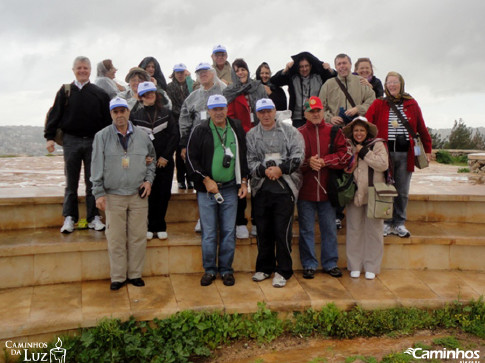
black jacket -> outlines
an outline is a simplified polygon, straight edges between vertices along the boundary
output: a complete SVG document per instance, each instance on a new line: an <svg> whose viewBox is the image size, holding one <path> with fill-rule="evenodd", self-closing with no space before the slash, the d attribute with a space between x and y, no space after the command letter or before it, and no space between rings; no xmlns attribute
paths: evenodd
<svg viewBox="0 0 485 363"><path fill-rule="evenodd" d="M170 111L164 107L157 110L157 115L156 120L152 123L147 113L147 109L153 111L154 106L144 107L135 112L130 115L130 118L134 125L141 127L146 132L151 130L154 138L152 140L156 153L156 158L162 157L167 160L169 164L174 164L173 156L179 141L179 134L177 125ZM157 128L162 130L156 132Z"/></svg>
<svg viewBox="0 0 485 363"><path fill-rule="evenodd" d="M109 110L109 97L107 93L99 87L91 83L86 84L80 90L73 82L71 85L70 95L66 107L66 96L64 86L57 92L54 104L48 116L44 132L44 137L48 140L54 140L56 133L56 129L60 127L64 133L80 137L93 137L99 131L112 123L112 121Z"/></svg>
<svg viewBox="0 0 485 363"><path fill-rule="evenodd" d="M194 182L195 190L202 192L207 192L202 180L208 175L212 180L212 162L214 151L214 141L212 132L209 123L212 120L205 120L192 129L187 146L186 163L188 174ZM241 178L248 178L249 171L247 161L246 136L245 132L239 120L228 118L227 119L235 133L237 138L239 160L241 171Z"/></svg>
<svg viewBox="0 0 485 363"><path fill-rule="evenodd" d="M323 62L309 52L302 52L291 57L294 63L287 73L283 75L283 70L281 70L271 77L270 82L274 85L280 87L287 85L288 86L289 100L289 110L294 111L296 102L294 85L292 80L295 76L301 79L299 71L299 62L304 58L306 58L312 66L310 74L318 74L322 81L322 85L329 79L336 76L336 72L324 69L322 64ZM316 90L312 90L318 95L320 89Z"/></svg>

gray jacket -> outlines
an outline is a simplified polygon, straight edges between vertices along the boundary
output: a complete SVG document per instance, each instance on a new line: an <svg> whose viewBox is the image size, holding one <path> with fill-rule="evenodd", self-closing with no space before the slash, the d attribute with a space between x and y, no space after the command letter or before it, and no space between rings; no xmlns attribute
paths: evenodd
<svg viewBox="0 0 485 363"><path fill-rule="evenodd" d="M127 151L126 155L129 159L129 168L123 168L122 163L122 159L126 154L120 142L116 129L114 125L107 126L96 134L94 139L91 166L91 181L93 185L92 190L96 199L107 194L126 195L132 195L137 193L140 186L146 181L153 183L155 176L155 161L146 166L146 156L156 158L154 147L152 142L146 133L134 126L129 122L134 131L129 138Z"/></svg>
<svg viewBox="0 0 485 363"><path fill-rule="evenodd" d="M180 146L186 147L190 133L192 128L200 124L202 120L210 119L207 110L207 103L209 96L218 94L222 95L224 87L216 82L209 90L205 90L202 86L190 94L185 100L181 108L179 121L180 137Z"/></svg>
<svg viewBox="0 0 485 363"><path fill-rule="evenodd" d="M305 146L303 138L301 134L296 128L289 124L277 120L273 129L267 131L263 129L261 123L251 129L247 134L246 140L247 146L247 157L248 165L251 177L251 192L255 196L265 180L264 172L267 160L274 160L283 172L282 178L286 181L296 200L302 181L302 176L299 170L299 167L304 158L304 150ZM270 143L267 136L270 136Z"/></svg>

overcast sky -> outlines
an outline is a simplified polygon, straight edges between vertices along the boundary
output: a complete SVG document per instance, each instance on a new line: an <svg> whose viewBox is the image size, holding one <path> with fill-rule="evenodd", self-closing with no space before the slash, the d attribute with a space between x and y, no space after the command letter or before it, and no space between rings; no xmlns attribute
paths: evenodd
<svg viewBox="0 0 485 363"><path fill-rule="evenodd" d="M93 66L91 81L96 79L96 63L109 57L118 69L117 79L124 80L126 73L146 56L153 56L157 58L167 79L175 63L184 62L192 73L197 63L210 60L211 48L218 43L227 46L230 63L236 56L246 59L252 73L262 61L268 62L274 73L285 66L291 55L307 50L331 65L336 54L347 53L354 61L361 57L370 57L374 64L375 75L383 81L388 71L396 71L402 74L406 83L406 91L415 97L422 109L427 126L434 128L451 128L455 119L462 118L468 126L485 126L485 0L421 0L391 1L387 0L309 1L280 0L276 1L213 1L153 0L137 1L5 0L0 3L0 81L0 125L43 125L45 115L61 85L73 81L72 62L77 55L89 56Z"/></svg>

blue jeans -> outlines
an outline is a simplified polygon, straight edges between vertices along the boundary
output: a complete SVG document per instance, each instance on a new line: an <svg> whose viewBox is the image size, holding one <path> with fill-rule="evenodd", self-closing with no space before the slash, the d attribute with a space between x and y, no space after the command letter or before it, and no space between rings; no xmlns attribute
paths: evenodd
<svg viewBox="0 0 485 363"><path fill-rule="evenodd" d="M236 238L236 220L238 199L237 194L237 186L235 185L225 188L219 190L224 200L223 204L218 204L212 193L201 192L197 192L197 197L200 217L202 237L202 254L203 266L206 273L220 274L233 273L232 265L234 257ZM217 245L219 233L219 252Z"/></svg>
<svg viewBox="0 0 485 363"><path fill-rule="evenodd" d="M407 215L406 211L409 197L409 192L412 173L407 170L407 152L390 152L390 156L393 164L393 176L395 180L395 185L398 195L394 200L393 207L393 218L384 222L397 227L397 226L404 225L406 220Z"/></svg>
<svg viewBox="0 0 485 363"><path fill-rule="evenodd" d="M299 244L301 265L305 269L312 269L316 270L318 266L318 261L315 254L315 233L314 229L315 221L315 214L318 214L318 220L320 229L321 241L321 264L323 269L327 271L337 266L338 257L337 238L337 233L335 221L336 217L336 211L329 201L316 202L303 200L298 200L297 204L299 228Z"/></svg>
<svg viewBox="0 0 485 363"><path fill-rule="evenodd" d="M98 213L96 206L95 199L92 193L92 184L90 180L92 147L93 138L86 138L65 134L64 133L63 140L64 172L65 170L66 184L63 208L63 217L71 216L76 223L79 219L78 202L78 187L82 164L84 164L84 179L86 188L85 195L87 214L87 221L91 222Z"/></svg>

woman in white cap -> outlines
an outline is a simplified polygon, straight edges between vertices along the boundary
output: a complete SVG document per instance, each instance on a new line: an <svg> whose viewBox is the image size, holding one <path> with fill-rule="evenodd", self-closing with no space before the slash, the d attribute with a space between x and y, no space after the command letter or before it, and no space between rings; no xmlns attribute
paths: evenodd
<svg viewBox="0 0 485 363"><path fill-rule="evenodd" d="M358 116L352 122L342 129L345 136L351 141L354 158L348 172L353 172L354 178L357 188L353 201L347 204L346 244L347 260L347 267L352 278L358 278L363 270L367 279L374 279L376 274L380 273L381 262L383 255L383 238L382 231L384 220L367 218L368 189L369 177L369 167L373 170L373 182L385 182L385 172L389 165L389 158L387 148L383 139L376 139L377 127L367 121L366 117Z"/></svg>
<svg viewBox="0 0 485 363"><path fill-rule="evenodd" d="M156 86L151 82L144 82L139 84L138 89L138 95L144 107L132 114L132 120L133 124L147 132L154 145L157 159L152 162L156 163L156 175L151 190L149 198L148 226L147 239L153 238L154 234L160 239L165 239L168 237L165 217L168 205L171 195L171 190L174 168L174 162L173 155L179 140L179 135L177 126L170 111L162 105L162 96L157 90Z"/></svg>

